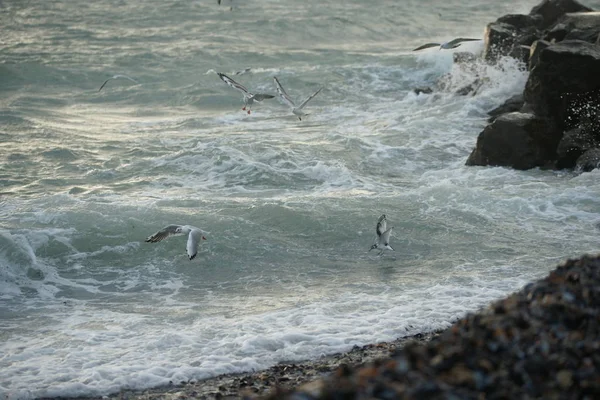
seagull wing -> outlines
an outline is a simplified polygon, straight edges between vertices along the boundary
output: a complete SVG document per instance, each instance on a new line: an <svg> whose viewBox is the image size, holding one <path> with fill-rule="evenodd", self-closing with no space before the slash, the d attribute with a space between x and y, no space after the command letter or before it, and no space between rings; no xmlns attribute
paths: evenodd
<svg viewBox="0 0 600 400"><path fill-rule="evenodd" d="M255 94L253 97L254 100L260 102L266 99L270 99L275 97L275 96L268 94Z"/></svg>
<svg viewBox="0 0 600 400"><path fill-rule="evenodd" d="M314 93L310 96L302 103L297 108L297 109L301 109L313 98L324 88L322 87L321 87Z"/></svg>
<svg viewBox="0 0 600 400"><path fill-rule="evenodd" d="M251 96L252 94L242 85L238 83L226 75L221 73L217 73L220 79L222 80L231 87L240 91L244 94L247 95Z"/></svg>
<svg viewBox="0 0 600 400"><path fill-rule="evenodd" d="M127 79L135 83L139 83L138 81L126 75L116 75L111 79L115 79L122 78Z"/></svg>
<svg viewBox="0 0 600 400"><path fill-rule="evenodd" d="M449 41L441 45L441 47L446 48L454 48L459 46L463 42L474 41L478 41L482 39L468 38L456 38L454 39Z"/></svg>
<svg viewBox="0 0 600 400"><path fill-rule="evenodd" d="M424 49L433 47L437 47L441 45L440 43L427 43L425 44L420 46L412 50L415 51L416 51Z"/></svg>
<svg viewBox="0 0 600 400"><path fill-rule="evenodd" d="M181 227L180 225L168 225L159 231L155 233L147 238L146 238L145 242L149 242L154 243L161 241L173 235L177 235L182 234L177 232L178 228L182 228Z"/></svg>
<svg viewBox="0 0 600 400"><path fill-rule="evenodd" d="M378 237L380 237L386 230L386 217L384 213L378 220L376 227L376 232Z"/></svg>
<svg viewBox="0 0 600 400"><path fill-rule="evenodd" d="M382 234L380 238L380 243L384 245L385 246L389 246L389 241L391 233L393 229L393 227L390 228L384 232Z"/></svg>
<svg viewBox="0 0 600 400"><path fill-rule="evenodd" d="M102 89L108 82L109 81L113 79L117 79L122 78L127 79L137 84L139 84L140 83L136 80L126 75L115 75L112 77L107 79L101 86L99 90L100 92Z"/></svg>
<svg viewBox="0 0 600 400"><path fill-rule="evenodd" d="M251 71L251 68L246 68L243 70L241 70L234 73L234 75L241 75Z"/></svg>
<svg viewBox="0 0 600 400"><path fill-rule="evenodd" d="M196 228L192 228L189 233L188 238L187 244L186 248L188 256L190 260L194 259L196 257L199 245L202 240L206 240L205 236L205 232L200 229Z"/></svg>
<svg viewBox="0 0 600 400"><path fill-rule="evenodd" d="M109 81L113 78L109 78L105 81L104 82L99 89L100 92L104 86L109 82L107 81Z"/></svg>
<svg viewBox="0 0 600 400"><path fill-rule="evenodd" d="M294 102L289 96L281 85L277 78L273 77L274 81L276 85L277 91L279 95L289 107L293 108L295 107L295 103Z"/></svg>

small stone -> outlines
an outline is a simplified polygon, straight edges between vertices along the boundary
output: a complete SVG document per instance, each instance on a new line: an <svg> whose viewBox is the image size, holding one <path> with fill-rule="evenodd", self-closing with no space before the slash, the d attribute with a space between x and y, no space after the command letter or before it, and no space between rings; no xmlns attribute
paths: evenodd
<svg viewBox="0 0 600 400"><path fill-rule="evenodd" d="M573 383L572 377L573 378L572 372L563 369L557 373L556 378L559 384L562 389L567 389L571 387Z"/></svg>

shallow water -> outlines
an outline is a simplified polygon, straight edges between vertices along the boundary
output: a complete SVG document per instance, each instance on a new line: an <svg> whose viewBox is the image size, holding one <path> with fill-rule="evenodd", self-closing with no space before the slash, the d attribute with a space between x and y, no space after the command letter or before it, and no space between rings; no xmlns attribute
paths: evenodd
<svg viewBox="0 0 600 400"><path fill-rule="evenodd" d="M478 72L489 78L476 96L413 94L413 87L433 84L439 76L450 72L455 90L471 82L472 75L452 65L452 52L433 49L417 53L409 51L422 43L456 37L481 37L485 24L506 13L528 12L535 1L380 1L375 5L360 1L258 1L218 5L213 1L4 1L0 3L3 34L0 50L0 327L0 396L13 399L108 394L124 388L142 388L271 366L277 362L312 358L369 343L440 328L539 277L566 258L597 251L597 225L600 221L600 174L470 167L463 166L491 109L523 89L528 74L521 65L506 59L498 67L478 66ZM272 76L277 76L292 98L302 101L321 86L325 88L305 108L311 114L299 122L277 98L255 105L250 116L242 111L242 96L219 80L215 71L231 74L246 67L252 71L234 78L252 90L275 94ZM211 232L195 260L187 260L184 237L155 244L143 243L147 236L170 223L192 224ZM393 229L392 251L381 256L367 251L373 242L376 219L385 212ZM113 79L99 92L100 85L114 74L126 74L139 82ZM459 48L480 52L480 41Z"/></svg>

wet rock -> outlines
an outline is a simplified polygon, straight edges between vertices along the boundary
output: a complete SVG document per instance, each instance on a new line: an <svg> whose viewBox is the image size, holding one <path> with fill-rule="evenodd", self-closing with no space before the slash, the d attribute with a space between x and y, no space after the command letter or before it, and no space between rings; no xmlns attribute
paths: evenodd
<svg viewBox="0 0 600 400"><path fill-rule="evenodd" d="M583 153L577 160L575 166L575 170L583 172L588 172L599 167L600 165L600 149L594 148L595 149L590 149Z"/></svg>
<svg viewBox="0 0 600 400"><path fill-rule="evenodd" d="M424 94L429 94L433 93L433 89L429 87L418 87L413 89L413 92L418 95L419 94L423 93Z"/></svg>
<svg viewBox="0 0 600 400"><path fill-rule="evenodd" d="M469 95L474 95L478 93L478 92L487 80L484 78L478 78L471 82L471 83L460 88L455 91L456 94L464 96Z"/></svg>
<svg viewBox="0 0 600 400"><path fill-rule="evenodd" d="M499 116L503 114L519 111L524 105L524 101L523 94L518 94L513 96L506 100L503 104L492 110L487 113L490 115L488 122L492 122Z"/></svg>
<svg viewBox="0 0 600 400"><path fill-rule="evenodd" d="M570 13L566 14L544 35L543 39L548 41L579 40L585 41L591 43L595 43L600 33L600 12L580 12L576 13Z"/></svg>
<svg viewBox="0 0 600 400"><path fill-rule="evenodd" d="M562 169L575 167L578 159L587 151L600 146L600 135L593 130L593 124L581 124L581 125L566 132L565 132L558 145L557 150L557 168Z"/></svg>
<svg viewBox="0 0 600 400"><path fill-rule="evenodd" d="M545 29L553 25L561 17L565 14L568 13L592 11L592 9L585 6L574 0L545 0L533 7L529 15L538 15L542 18L539 26L541 29Z"/></svg>
<svg viewBox="0 0 600 400"><path fill-rule="evenodd" d="M536 40L540 38L541 34L538 29L541 21L541 17L534 15L511 14L502 17L492 23L488 24L484 32L484 59L490 61L494 61L503 56L509 56L526 61L529 53L520 46L529 46Z"/></svg>
<svg viewBox="0 0 600 400"><path fill-rule="evenodd" d="M576 126L580 118L597 110L600 104L600 74L596 71L600 71L600 47L581 41L565 41L552 44L540 52L539 59L535 67L531 72L527 82L524 94L525 100L539 117L548 117L555 123L558 129L565 130Z"/></svg>
<svg viewBox="0 0 600 400"><path fill-rule="evenodd" d="M527 113L514 112L499 116L494 122L486 127L479 135L476 146L467 161L466 165L493 166L505 166L524 170L536 167L545 167L556 159L556 147L560 138L560 133L553 130L548 121Z"/></svg>
<svg viewBox="0 0 600 400"><path fill-rule="evenodd" d="M529 50L529 54L528 67L531 71L538 63L540 54L542 50L550 46L551 42L544 40L536 40L531 46Z"/></svg>

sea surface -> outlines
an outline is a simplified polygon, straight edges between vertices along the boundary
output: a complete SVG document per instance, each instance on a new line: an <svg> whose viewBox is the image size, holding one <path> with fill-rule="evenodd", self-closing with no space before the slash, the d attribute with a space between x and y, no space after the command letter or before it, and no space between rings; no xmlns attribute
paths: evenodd
<svg viewBox="0 0 600 400"><path fill-rule="evenodd" d="M0 5L0 399L105 395L124 389L141 389L268 367L281 362L315 358L361 345L441 328L540 277L566 258L599 252L600 171L584 173L464 166L487 117L487 112L524 88L528 72L513 59L468 70L452 64L452 51L433 49L416 52L410 50L424 43L462 37L483 38L484 25L507 13L527 13L537 1L389 0L280 0L218 1L140 0L1 0ZM215 72L224 72L252 91L275 94L274 75L297 102L324 88L304 109L311 114L299 121L277 97L253 106L251 115L242 110L242 95L220 80ZM145 238L168 224L190 224L210 232L194 261L185 254L186 237L174 237L159 243L144 243ZM386 213L395 251L368 251L375 238L375 223ZM450 90L416 96L412 88L433 85L443 74L450 74ZM453 91L473 82L475 72L486 78L476 95L460 96ZM482 51L482 42L470 42L455 50ZM110 80L100 92L101 83L116 74L131 77ZM600 8L599 1L583 3Z"/></svg>

